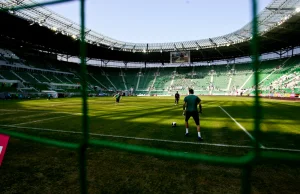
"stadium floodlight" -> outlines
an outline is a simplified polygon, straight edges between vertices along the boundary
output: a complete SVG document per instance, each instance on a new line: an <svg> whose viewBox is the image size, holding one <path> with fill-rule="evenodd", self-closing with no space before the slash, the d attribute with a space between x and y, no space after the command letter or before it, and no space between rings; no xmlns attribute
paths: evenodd
<svg viewBox="0 0 300 194"><path fill-rule="evenodd" d="M296 13L299 13L300 11L300 7L298 7L295 9Z"/></svg>
<svg viewBox="0 0 300 194"><path fill-rule="evenodd" d="M161 48L160 52L162 53L163 51Z"/></svg>
<svg viewBox="0 0 300 194"><path fill-rule="evenodd" d="M75 35L70 36L74 39L77 39L77 36Z"/></svg>
<svg viewBox="0 0 300 194"><path fill-rule="evenodd" d="M41 26L43 26L43 22L44 24L46 20L44 19L42 20L41 20L37 23Z"/></svg>
<svg viewBox="0 0 300 194"><path fill-rule="evenodd" d="M114 50L113 46L112 48L111 46L111 50Z"/></svg>
<svg viewBox="0 0 300 194"><path fill-rule="evenodd" d="M62 33L60 34L65 35L65 32L63 31L60 32Z"/></svg>
<svg viewBox="0 0 300 194"><path fill-rule="evenodd" d="M287 16L285 16L284 18L285 22L289 17Z"/></svg>
<svg viewBox="0 0 300 194"><path fill-rule="evenodd" d="M143 49L143 53L146 53L146 49Z"/></svg>

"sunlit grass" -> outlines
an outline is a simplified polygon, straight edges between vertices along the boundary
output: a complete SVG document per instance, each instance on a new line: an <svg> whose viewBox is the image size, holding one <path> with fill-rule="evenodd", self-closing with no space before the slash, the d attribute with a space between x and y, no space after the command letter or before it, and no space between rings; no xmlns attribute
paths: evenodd
<svg viewBox="0 0 300 194"><path fill-rule="evenodd" d="M196 126L191 118L190 123L190 137L185 137L184 117L182 115L182 98L179 106L174 106L174 99L170 97L123 97L120 104L116 105L113 97L88 98L90 138L145 146L162 149L222 156L241 156L246 154L252 149L236 147L218 147L213 144L240 146L252 146L251 139L218 107L221 106L234 118L253 135L253 98L231 97L199 97L202 99L203 111L201 118L201 134L208 145L173 143L168 141L188 142L197 143ZM88 160L89 182L91 193L96 193L104 189L109 193L117 193L121 191L115 188L115 182L121 187L138 193L146 190L150 192L165 193L174 189L183 193L196 185L201 185L195 190L208 191L218 191L218 193L239 193L240 183L240 170L236 169L159 158L141 155L137 155L105 149L96 149L88 148ZM16 191L23 192L42 193L45 184L51 189L51 193L78 193L77 155L73 152L11 138L3 167L0 168L0 177L1 187L12 193ZM0 127L40 137L45 137L70 142L80 142L82 138L81 134L82 128L81 112L82 100L78 98L68 98L64 99L13 101L0 101ZM263 115L261 126L263 134L261 143L266 147L300 149L300 115L298 114L300 103L262 99ZM258 193L264 193L266 184L261 181L272 179L281 181L268 182L267 185L274 191L280 191L280 193L292 193L297 190L299 175L299 169L286 166L275 167L265 164L253 171L253 179L260 180L253 185ZM137 140L133 138L141 138L161 140L167 140L164 142ZM98 134L129 137L127 138L95 136ZM65 132L44 131L41 129L60 130ZM177 123L177 128L170 127L173 121ZM23 180L22 184L16 184L16 180ZM16 129L13 125L18 125ZM282 179L289 183L285 183Z"/></svg>
<svg viewBox="0 0 300 194"><path fill-rule="evenodd" d="M183 96L178 106L174 106L174 101L173 97L123 97L120 104L115 104L114 98L110 97L103 97L101 98L89 98L88 101L90 128L90 132L97 133L129 136L136 137L164 139L173 139L187 141L196 141L196 138L187 139L183 136L185 132L184 119L182 115L182 110ZM201 117L201 130L206 142L217 143L251 144L249 137L218 107L221 106L248 131L253 134L254 111L253 106L254 98L231 97L199 96L202 100L203 110ZM64 116L66 114L81 114L82 99L78 98L66 98L62 99L17 101L1 101L1 109L10 111L7 116L3 115L0 119L0 124L5 125L11 125L26 122L23 126L29 127L46 128L73 131L81 131L81 119L79 115L75 115L65 118L61 118L47 120L48 118ZM277 138L284 138L287 142L299 140L300 115L296 114L300 107L299 103L261 99L263 117L261 121L261 129L264 134L263 142L268 145L278 145ZM190 125L190 131L193 136L196 136L195 124L191 118ZM176 122L177 126L175 129L171 127L171 122ZM299 143L294 143L293 147L300 148ZM283 141L279 146L286 147ZM42 120L38 122L33 122L37 120ZM12 111L17 111L12 114ZM217 134L218 137L213 137ZM242 138L241 142L238 141Z"/></svg>

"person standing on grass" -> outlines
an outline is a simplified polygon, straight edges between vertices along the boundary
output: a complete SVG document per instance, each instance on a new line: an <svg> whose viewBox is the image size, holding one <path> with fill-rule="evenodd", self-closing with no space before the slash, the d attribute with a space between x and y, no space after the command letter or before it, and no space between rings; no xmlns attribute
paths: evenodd
<svg viewBox="0 0 300 194"><path fill-rule="evenodd" d="M175 105L179 105L178 104L180 97L180 93L179 95L178 90L175 95Z"/></svg>
<svg viewBox="0 0 300 194"><path fill-rule="evenodd" d="M185 117L185 121L186 131L185 136L188 136L189 134L189 126L188 122L190 117L194 117L193 118L196 124L198 133L198 139L199 141L203 141L203 138L201 137L200 128L200 124L199 113L203 114L202 113L201 99L198 96L194 95L194 91L193 89L189 89L189 95L184 98L183 111L184 111L183 114ZM197 106L198 104L199 106L199 111L198 113Z"/></svg>
<svg viewBox="0 0 300 194"><path fill-rule="evenodd" d="M118 104L120 100L121 96L121 95L118 91L114 96L115 99L116 97L116 102L114 103Z"/></svg>

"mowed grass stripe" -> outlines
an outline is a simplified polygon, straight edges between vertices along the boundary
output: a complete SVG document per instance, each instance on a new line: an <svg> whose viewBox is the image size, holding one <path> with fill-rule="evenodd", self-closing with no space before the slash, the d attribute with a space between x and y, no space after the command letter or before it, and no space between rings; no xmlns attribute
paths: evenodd
<svg viewBox="0 0 300 194"><path fill-rule="evenodd" d="M123 97L120 104L116 105L113 97L102 97L100 98L89 98L88 102L90 127L90 132L97 133L143 138L173 140L178 141L185 140L184 133L185 133L184 118L182 115L182 110L183 96L178 106L174 106L174 98L170 97ZM226 111L251 133L253 126L253 98L229 97L199 96L202 100L203 110L201 117L201 133L204 138L206 143L214 143L231 144L247 146L251 146L251 141L247 135L236 125L232 121L218 106L220 105L226 109ZM286 117L284 113L280 113L281 107L281 103L277 101L262 101L262 105L266 111L271 112L274 119L268 118L262 121L266 123L262 125L263 131L268 131L268 134L264 135L262 143L266 146L273 146L285 148L300 148L299 141L299 136L296 135L299 128L299 114L294 114L293 117ZM74 114L73 113L81 113L81 98L70 98L66 99L56 99L48 101L43 100L15 101L9 103L5 102L3 108L14 111L21 108L23 112L31 112L35 114L41 112ZM69 118L68 117L57 120L46 120L42 122L24 124L30 127L60 129L71 131L81 131L81 116L77 115ZM190 125L191 141L196 141L197 134L195 124L191 118ZM7 122L4 123L0 121L1 124L13 124L27 122L6 115ZM62 106L48 107L52 104L62 104L66 102L68 106ZM177 123L177 128L170 127L173 121ZM290 106L284 102L283 106L285 111ZM282 122L275 123L279 117ZM276 130L279 134L274 133L269 135ZM8 122L10 119L14 122Z"/></svg>
<svg viewBox="0 0 300 194"><path fill-rule="evenodd" d="M167 143L184 144L199 145L203 145L219 147L224 147L231 148L229 147L236 148L254 148L251 146L234 145L224 144L216 144L200 142L199 142L180 141L161 139L141 138L137 137L123 136L106 134L92 133L88 133L92 136L108 137L115 138L128 139L137 140L148 141L163 142ZM11 125L0 125L0 126L4 127L15 128L26 129L42 131L55 132L62 133L81 134L83 133L79 131L70 131L60 130L50 129L38 128L26 127ZM283 151L296 152L300 152L300 149L296 149L276 148L270 148L262 147L260 148L264 150Z"/></svg>
<svg viewBox="0 0 300 194"><path fill-rule="evenodd" d="M75 114L70 114L51 112L46 111L40 112L28 112L24 111L22 112L18 112L15 114L8 116L4 117L0 117L0 124L11 124L9 125L24 123L30 123L38 120L42 120L54 117L71 116Z"/></svg>
<svg viewBox="0 0 300 194"><path fill-rule="evenodd" d="M226 114L235 122L237 126L245 132L252 141L255 141L255 139L242 125L238 122L225 110L220 106L219 106L224 113ZM265 148L265 146L263 146L263 145L259 143L259 146L263 148Z"/></svg>
<svg viewBox="0 0 300 194"><path fill-rule="evenodd" d="M48 118L37 120L30 121L21 123L15 124L16 126L21 125L34 123L47 121L52 120L56 119L54 120L61 119L66 117L70 117L74 115L63 115L65 116L61 116Z"/></svg>
<svg viewBox="0 0 300 194"><path fill-rule="evenodd" d="M160 138L171 140L176 140L178 141L186 139L184 136L185 131L184 122L184 118L181 114L183 110L173 105L169 105L164 108L149 108L142 110L132 110L124 109L125 113L119 110L115 112L104 111L97 115L90 117L90 132L137 137L140 138ZM237 132L231 133L230 128L222 126L227 126L228 120L223 118L219 119L215 119L209 118L202 118L201 122L202 128L202 133L206 138L205 142L212 143L234 143L244 145L250 145L250 143L243 133L237 136L238 141L234 140ZM74 131L81 131L81 118L66 118L58 121L44 121L40 123L31 123L26 126L45 128L62 129ZM190 122L190 130L191 136L188 141L197 141L196 127L192 119ZM172 129L171 124L175 120L177 123L178 127ZM215 112L219 112L214 108L214 112L210 113L208 111L204 114L209 115L211 114L216 116Z"/></svg>
<svg viewBox="0 0 300 194"><path fill-rule="evenodd" d="M230 145L224 144L215 144L200 142L179 141L160 139L141 138L137 137L123 136L111 135L107 134L89 133L92 136L108 137L117 138L130 139L139 140L150 141L165 142L170 143L185 144L200 145L204 145L221 147L225 147L244 148L253 148L250 146ZM38 128L30 127L25 127L13 125L0 125L0 126L4 127L13 128L25 129L42 131L55 132L62 133L81 134L83 133L79 131L70 131L51 129Z"/></svg>
<svg viewBox="0 0 300 194"><path fill-rule="evenodd" d="M228 115L228 117L232 119L237 125L239 127L248 135L251 140L255 140L255 139L242 125L238 122L224 109L220 106L219 106L222 111L226 114Z"/></svg>
<svg viewBox="0 0 300 194"><path fill-rule="evenodd" d="M264 146L271 147L283 147L292 149L295 148L300 148L300 115L297 113L300 108L300 103L284 101L265 99L261 99L261 111L262 115L260 128L262 132L261 142ZM225 108L229 112L231 116L238 120L239 123L246 128L249 133L251 134L254 128L254 118L254 111L253 104L254 102L252 98L239 98L242 99L247 99L247 101L236 101L238 102L242 102L242 104L238 106L234 106L227 104Z"/></svg>

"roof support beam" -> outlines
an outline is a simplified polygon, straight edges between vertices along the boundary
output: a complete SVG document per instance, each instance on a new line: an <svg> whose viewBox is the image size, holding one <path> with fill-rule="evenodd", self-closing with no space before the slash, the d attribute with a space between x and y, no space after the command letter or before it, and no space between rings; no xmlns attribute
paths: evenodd
<svg viewBox="0 0 300 194"><path fill-rule="evenodd" d="M175 44L173 44L174 46L174 50L179 51L179 49L177 48Z"/></svg>
<svg viewBox="0 0 300 194"><path fill-rule="evenodd" d="M103 62L106 67L107 65L110 61L111 60L104 60L101 62Z"/></svg>
<svg viewBox="0 0 300 194"><path fill-rule="evenodd" d="M122 47L121 46L119 50L120 52L123 48L124 50L125 45L126 47L126 42ZM113 47L112 48L113 50Z"/></svg>
<svg viewBox="0 0 300 194"><path fill-rule="evenodd" d="M68 25L67 25L65 29L68 29L74 25L72 24Z"/></svg>
<svg viewBox="0 0 300 194"><path fill-rule="evenodd" d="M289 47L284 48L279 51L281 52L275 51L273 52L279 55L282 55L293 49L293 46L289 46Z"/></svg>
<svg viewBox="0 0 300 194"><path fill-rule="evenodd" d="M210 37L209 40L215 47L214 49L223 57L225 56L217 49L218 46Z"/></svg>
<svg viewBox="0 0 300 194"><path fill-rule="evenodd" d="M224 56L216 47L215 49L223 58Z"/></svg>
<svg viewBox="0 0 300 194"><path fill-rule="evenodd" d="M182 49L182 50L186 50L183 44L184 43L181 43Z"/></svg>
<svg viewBox="0 0 300 194"><path fill-rule="evenodd" d="M129 63L127 61L123 61L123 63L125 67L125 69L127 68L127 64ZM123 71L121 70L121 71ZM122 73L124 73L122 72ZM124 75L124 74L123 75Z"/></svg>
<svg viewBox="0 0 300 194"><path fill-rule="evenodd" d="M234 35L241 39L243 39L245 41L249 41L249 37L235 33Z"/></svg>
<svg viewBox="0 0 300 194"><path fill-rule="evenodd" d="M117 45L117 42L116 42L111 45L110 46L108 49L109 49L113 48L116 43Z"/></svg>
<svg viewBox="0 0 300 194"><path fill-rule="evenodd" d="M282 42L288 44L288 42L275 38L263 35L261 36L264 37L264 38L274 40L278 42Z"/></svg>
<svg viewBox="0 0 300 194"><path fill-rule="evenodd" d="M245 54L245 52L240 49L240 48L235 45L233 41L224 36L223 39L224 39L229 43L243 54Z"/></svg>
<svg viewBox="0 0 300 194"><path fill-rule="evenodd" d="M217 47L218 46L210 37L209 40L211 43L213 45Z"/></svg>
<svg viewBox="0 0 300 194"><path fill-rule="evenodd" d="M26 0L16 0L16 4L19 5Z"/></svg>
<svg viewBox="0 0 300 194"><path fill-rule="evenodd" d="M134 45L132 49L132 52L135 52L135 49L136 45Z"/></svg>
<svg viewBox="0 0 300 194"><path fill-rule="evenodd" d="M204 59L205 57L202 51L202 47L200 46L198 42L195 42L198 47L201 54Z"/></svg>
<svg viewBox="0 0 300 194"><path fill-rule="evenodd" d="M290 24L276 26L276 28L284 29L287 30L295 32L300 32L300 30L298 30L296 29L300 27L295 26L300 24L298 23L288 23Z"/></svg>
<svg viewBox="0 0 300 194"><path fill-rule="evenodd" d="M104 35L103 37L96 40L95 42L99 43L100 45L102 42L105 38Z"/></svg>
<svg viewBox="0 0 300 194"><path fill-rule="evenodd" d="M87 30L84 35L86 38L86 34L87 36L91 31L92 30Z"/></svg>
<svg viewBox="0 0 300 194"><path fill-rule="evenodd" d="M280 10L285 11L292 11L295 9L293 8L278 8L266 7L267 10L276 11Z"/></svg>

